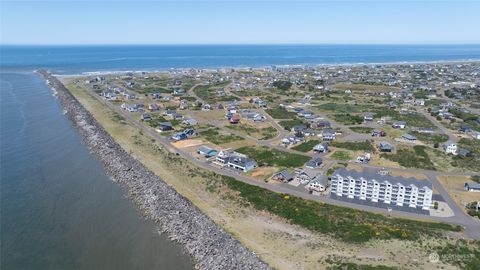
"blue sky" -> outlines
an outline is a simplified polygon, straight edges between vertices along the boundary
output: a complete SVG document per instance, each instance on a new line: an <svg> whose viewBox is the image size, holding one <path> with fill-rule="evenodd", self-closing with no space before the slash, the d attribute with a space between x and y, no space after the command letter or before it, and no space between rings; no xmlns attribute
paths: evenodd
<svg viewBox="0 0 480 270"><path fill-rule="evenodd" d="M116 1L112 0L94 1L8 1L0 0L0 44L274 44L278 43L309 44L373 44L480 43L480 1L434 0L401 0L312 1L277 1L273 0L261 1L248 0L244 1L164 1Z"/></svg>

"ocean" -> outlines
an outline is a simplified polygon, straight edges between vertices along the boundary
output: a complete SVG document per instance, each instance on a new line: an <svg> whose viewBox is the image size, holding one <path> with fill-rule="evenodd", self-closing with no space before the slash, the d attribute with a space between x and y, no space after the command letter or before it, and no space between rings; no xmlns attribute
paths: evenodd
<svg viewBox="0 0 480 270"><path fill-rule="evenodd" d="M328 64L388 63L428 62L437 61L459 61L480 60L480 44L478 45L206 45L122 46L0 46L0 59L2 69L17 70L31 70L41 68L47 68L61 74L67 74L97 71L108 71L161 70L172 68L188 68L245 67L255 67L275 65L292 65L301 64L305 65Z"/></svg>
<svg viewBox="0 0 480 270"><path fill-rule="evenodd" d="M171 46L0 46L0 148L0 211L1 240L0 269L194 269L190 257L181 253L180 247L156 232L155 225L142 219L132 203L121 188L110 180L97 160L88 150L63 114L63 110L41 78L32 71L43 67L59 74L76 74L85 72L139 70L163 70L171 68L205 67L210 68L227 66L256 67L273 65L320 64L337 64L480 60L480 45L420 45L412 46L380 45L371 46L361 45L283 46L277 45L239 46L208 45L202 46Z"/></svg>

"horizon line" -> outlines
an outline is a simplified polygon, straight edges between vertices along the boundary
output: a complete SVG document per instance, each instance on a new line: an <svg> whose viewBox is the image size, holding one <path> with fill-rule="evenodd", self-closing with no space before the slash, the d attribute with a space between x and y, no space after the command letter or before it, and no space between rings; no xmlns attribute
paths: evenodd
<svg viewBox="0 0 480 270"><path fill-rule="evenodd" d="M452 45L450 46L459 45L480 45L480 41L476 42L468 42L448 43L440 42L436 43L432 42L418 43L334 43L336 42L328 43L87 43L83 44L73 43L58 43L32 44L22 43L12 43L0 44L0 46L70 46L323 46L327 45L346 46L350 45L353 46L367 46L378 45L382 46L388 45L405 46L446 45L444 46Z"/></svg>

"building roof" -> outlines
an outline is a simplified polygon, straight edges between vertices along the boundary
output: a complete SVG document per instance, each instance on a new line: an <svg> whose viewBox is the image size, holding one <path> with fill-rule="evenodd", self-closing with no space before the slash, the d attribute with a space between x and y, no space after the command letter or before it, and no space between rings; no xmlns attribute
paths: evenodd
<svg viewBox="0 0 480 270"><path fill-rule="evenodd" d="M416 140L416 137L412 135L407 133L407 134L402 135L403 138L409 140Z"/></svg>
<svg viewBox="0 0 480 270"><path fill-rule="evenodd" d="M387 181L395 185L399 183L404 186L408 186L412 184L420 188L425 187L432 189L432 184L427 180L419 180L413 177L407 178L402 177L398 176L385 175L381 175L377 173L369 172L368 171L360 172L353 170L348 170L345 168L340 168L335 171L333 175L340 175L343 177L350 176L356 179L362 177L367 180L375 180L381 182Z"/></svg>
<svg viewBox="0 0 480 270"><path fill-rule="evenodd" d="M323 158L318 157L314 157L308 161L306 165L308 167L316 167L323 162L322 159Z"/></svg>
<svg viewBox="0 0 480 270"><path fill-rule="evenodd" d="M284 179L288 180L293 179L293 175L289 172L287 170L283 170L283 171L277 173L274 175L281 175L283 179Z"/></svg>
<svg viewBox="0 0 480 270"><path fill-rule="evenodd" d="M471 189L480 189L480 183L475 183L471 182L469 183L465 183L465 187L467 187Z"/></svg>
<svg viewBox="0 0 480 270"><path fill-rule="evenodd" d="M328 183L328 177L324 175L320 174L316 175L312 181L313 182L317 181L318 182L323 186L326 187Z"/></svg>

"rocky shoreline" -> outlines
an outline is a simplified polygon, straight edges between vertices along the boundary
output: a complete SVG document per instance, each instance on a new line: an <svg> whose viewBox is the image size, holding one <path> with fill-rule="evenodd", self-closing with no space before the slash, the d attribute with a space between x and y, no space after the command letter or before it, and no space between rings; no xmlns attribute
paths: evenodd
<svg viewBox="0 0 480 270"><path fill-rule="evenodd" d="M86 144L100 161L111 178L122 185L128 192L129 196L135 203L145 217L154 220L157 224L161 232L166 234L170 239L181 244L186 252L192 257L197 269L272 269L253 253L246 248L237 240L210 219L188 200L177 192L130 155L119 145L115 141L59 80L46 71L38 71L45 79L48 84L53 90L66 111L66 115L82 136Z"/></svg>

